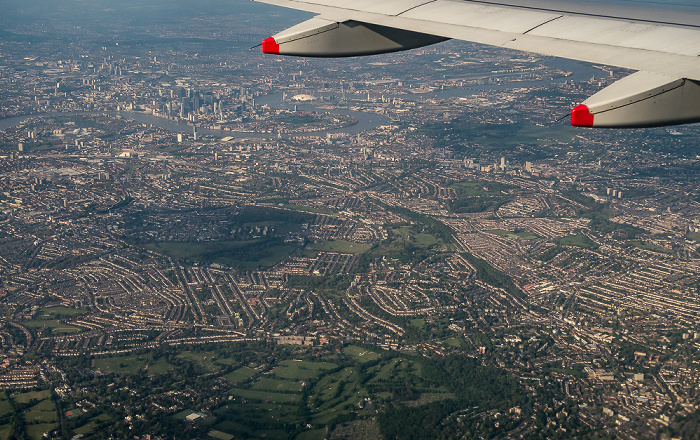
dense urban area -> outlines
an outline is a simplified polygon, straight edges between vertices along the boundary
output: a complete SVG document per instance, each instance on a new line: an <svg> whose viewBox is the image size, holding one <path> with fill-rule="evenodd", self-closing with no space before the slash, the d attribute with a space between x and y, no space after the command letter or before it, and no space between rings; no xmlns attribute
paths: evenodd
<svg viewBox="0 0 700 440"><path fill-rule="evenodd" d="M87 8L81 2L11 2L0 33L0 438L285 439L561 438L638 439L696 438L700 429L700 131L694 126L661 129L610 131L572 129L564 119L571 107L629 72L451 41L406 53L334 61L261 56L257 41L304 18L296 12L240 1L124 3L126 13L102 0Z"/></svg>

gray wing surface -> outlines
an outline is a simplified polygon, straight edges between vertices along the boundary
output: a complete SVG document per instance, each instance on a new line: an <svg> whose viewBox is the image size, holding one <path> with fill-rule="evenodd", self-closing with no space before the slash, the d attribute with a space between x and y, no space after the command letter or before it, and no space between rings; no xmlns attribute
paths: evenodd
<svg viewBox="0 0 700 440"><path fill-rule="evenodd" d="M603 90L572 111L572 125L619 128L671 125L700 121L700 8L690 6L682 8L628 2L620 4L550 0L432 0L256 0L266 3L316 13L316 17L265 40L263 52L302 56L353 56L405 50L449 39L457 39L546 55L621 67L639 71Z"/></svg>

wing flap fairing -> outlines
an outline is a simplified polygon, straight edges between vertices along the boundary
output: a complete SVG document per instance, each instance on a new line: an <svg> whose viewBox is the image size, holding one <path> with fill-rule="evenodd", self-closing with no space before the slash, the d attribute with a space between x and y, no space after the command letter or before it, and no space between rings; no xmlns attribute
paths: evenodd
<svg viewBox="0 0 700 440"><path fill-rule="evenodd" d="M272 54L314 57L345 57L376 54L393 52L417 48L445 41L443 37L350 20L339 22L325 19L321 17L316 17L279 33L263 41L263 52Z"/></svg>
<svg viewBox="0 0 700 440"><path fill-rule="evenodd" d="M605 128L629 128L661 126L700 122L700 85L695 81L679 78L675 78L647 72L638 72L616 82L587 99L584 103L573 110L571 120L573 126Z"/></svg>

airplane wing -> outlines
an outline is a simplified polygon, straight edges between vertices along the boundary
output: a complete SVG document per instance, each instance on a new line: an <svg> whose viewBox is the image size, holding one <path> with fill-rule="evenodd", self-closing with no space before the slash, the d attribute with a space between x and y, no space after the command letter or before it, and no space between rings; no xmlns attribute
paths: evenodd
<svg viewBox="0 0 700 440"><path fill-rule="evenodd" d="M632 69L639 71L598 92L571 111L571 122L574 126L620 128L660 126L700 122L700 8L693 6L674 8L658 4L639 6L639 1L616 4L560 0L255 0L261 2L316 13L316 17L279 33L263 41L263 52L272 54L318 57L358 56L407 50L451 39L456 39L553 56Z"/></svg>

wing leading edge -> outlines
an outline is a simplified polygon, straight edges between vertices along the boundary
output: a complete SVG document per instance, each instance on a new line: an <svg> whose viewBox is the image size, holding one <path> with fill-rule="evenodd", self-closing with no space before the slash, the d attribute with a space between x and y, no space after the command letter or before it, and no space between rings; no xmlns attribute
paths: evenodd
<svg viewBox="0 0 700 440"><path fill-rule="evenodd" d="M512 0L490 1L455 0L353 0L256 0L266 3L313 12L319 16L267 39L263 44L263 52L300 56L350 56L375 54L416 48L452 38L554 56L627 68L641 71L612 85L593 96L572 111L572 125L611 128L659 126L700 122L700 12L693 9L683 11L549 0Z"/></svg>

